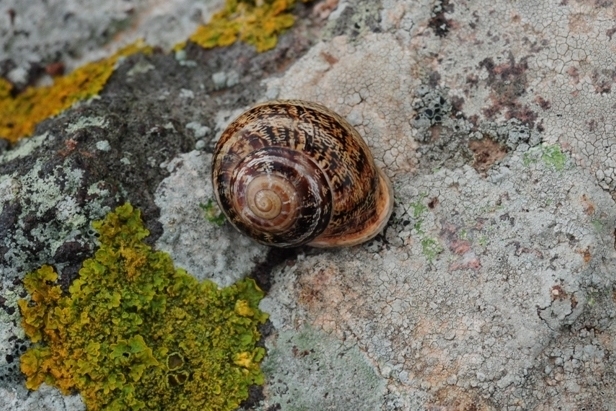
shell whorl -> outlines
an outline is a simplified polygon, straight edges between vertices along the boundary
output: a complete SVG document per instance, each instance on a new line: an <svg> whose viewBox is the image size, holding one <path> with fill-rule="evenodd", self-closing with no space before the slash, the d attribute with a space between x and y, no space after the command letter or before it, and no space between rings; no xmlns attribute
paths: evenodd
<svg viewBox="0 0 616 411"><path fill-rule="evenodd" d="M393 197L389 181L375 165L367 145L352 126L337 114L315 102L291 101L273 101L256 105L238 117L223 133L216 147L212 174L217 200L223 211L236 228L264 244L287 247L305 244L326 247L357 244L375 236L387 222L393 205Z"/></svg>
<svg viewBox="0 0 616 411"><path fill-rule="evenodd" d="M314 237L313 233L323 231L329 222L332 209L332 198L325 175L309 157L300 152L281 147L265 147L252 152L234 167L230 168L233 172L221 178L229 178L230 196L220 195L223 209L227 210L229 219L242 231L247 232L262 243L289 246L305 243ZM230 207L225 206L228 200Z"/></svg>

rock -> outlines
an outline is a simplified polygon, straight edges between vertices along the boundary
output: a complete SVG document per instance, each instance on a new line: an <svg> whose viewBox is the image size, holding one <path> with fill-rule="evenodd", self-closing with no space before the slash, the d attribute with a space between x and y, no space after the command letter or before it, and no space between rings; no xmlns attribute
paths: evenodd
<svg viewBox="0 0 616 411"><path fill-rule="evenodd" d="M64 291L77 275L81 262L96 250L96 239L88 225L125 200L140 208L151 235L149 243L170 253L177 264L196 276L227 285L246 275L256 278L268 293L260 308L270 313L269 329L264 330L266 385L252 393L243 410L342 409L390 410L459 409L616 409L616 389L610 384L616 365L616 302L614 295L616 204L616 165L614 161L613 22L605 17L612 3L586 1L546 3L527 1L415 2L399 0L346 0L334 5L328 0L316 17L303 5L296 27L281 37L276 48L260 55L244 44L206 51L191 44L181 52L131 56L121 61L99 98L83 102L38 126L36 136L0 151L0 345L0 409L84 409L78 397L63 397L50 386L28 395L17 363L26 346L16 301L25 296L20 279L44 263L58 267ZM212 194L208 167L215 140L234 117L253 102L276 98L298 98L318 101L339 112L359 130L395 186L396 211L384 233L365 245L338 250L269 251L242 237L226 223L220 227L204 218ZM91 17L79 12L69 17L69 29L50 37L48 25L36 26L43 14L53 26L75 2L37 6L26 11L13 0L15 27L30 32L29 40L18 38L0 58L0 74L27 84L36 76L36 67L60 50L78 50L88 62L102 51L87 53L80 48L105 43L105 35L123 32L114 22L132 22L150 2L144 2L132 14L115 2L100 6ZM147 31L164 46L208 14L208 8L177 1L167 5L167 15L151 15L135 33ZM167 27L174 15L183 22L171 34L153 27ZM83 37L94 20L99 26L90 39ZM81 59L67 59L68 70ZM0 33L2 45L12 33Z"/></svg>
<svg viewBox="0 0 616 411"><path fill-rule="evenodd" d="M211 179L211 154L193 151L177 157L165 166L170 175L160 183L155 194L155 201L160 209L160 221L163 227L163 233L156 243L156 247L171 254L176 265L185 269L199 279L209 278L222 287L228 286L248 275L257 264L265 260L267 247L258 244L233 229L228 223L224 224L224 217L215 203ZM214 212L214 218L210 217L209 222L206 215L207 211Z"/></svg>
<svg viewBox="0 0 616 411"><path fill-rule="evenodd" d="M478 402L485 397L499 408L513 397L521 400L534 396L526 384L528 370L555 337L578 319L595 288L610 288L613 282L609 270L600 267L606 256L613 256L612 232L601 228L615 226L616 208L611 197L598 186L587 184L590 175L569 163L567 169L559 171L541 158L543 146L524 153L515 152L499 167L511 170L505 178L492 182L482 178L470 167L457 170L442 170L434 174L397 180L395 215L390 226L402 236L402 247L381 238L372 241L379 245L376 253L367 247L357 247L330 254L307 256L294 266L281 268L275 284L262 304L271 314L271 321L278 330L292 329L298 321L326 331L348 344L353 340L379 368L389 364L400 367L410 381L410 390L399 384L395 391L412 395L413 390L424 390L435 398L449 397L451 381L458 387L472 387ZM601 215L608 218L597 223L592 222ZM591 203L594 211L587 213ZM408 234L406 226L414 227Z"/></svg>

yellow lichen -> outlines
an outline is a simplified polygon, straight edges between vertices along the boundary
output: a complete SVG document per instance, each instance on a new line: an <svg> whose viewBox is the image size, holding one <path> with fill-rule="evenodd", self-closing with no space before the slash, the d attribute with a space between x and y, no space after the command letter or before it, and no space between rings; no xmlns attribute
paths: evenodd
<svg viewBox="0 0 616 411"><path fill-rule="evenodd" d="M12 85L0 77L0 137L14 143L19 139L32 134L36 125L41 121L47 118L58 114L78 101L91 97L99 93L113 72L115 66L120 58L138 52L149 52L150 48L139 42L122 49L112 56L104 60L87 64L64 76L55 78L54 82L51 86L41 87L29 87L15 96L11 95Z"/></svg>
<svg viewBox="0 0 616 411"><path fill-rule="evenodd" d="M149 233L144 227L138 211L125 204L92 226L99 232L101 245L93 257L85 261L77 279L71 284L68 294L63 296L57 282L57 275L51 267L45 266L25 276L24 285L31 296L30 300L19 300L24 329L34 344L21 356L21 370L27 376L26 387L36 389L44 382L57 387L64 393L78 391L83 397L88 410L165 410L231 411L248 397L248 387L252 384L263 384L263 376L259 366L266 350L255 345L261 336L256 327L268 317L257 306L263 294L252 280L244 280L223 289L209 281L199 282L182 270L174 268L169 254L153 250L143 240Z"/></svg>
<svg viewBox="0 0 616 411"><path fill-rule="evenodd" d="M214 15L209 23L199 28L189 39L204 48L212 48L218 46L228 46L239 40L251 44L260 52L271 49L276 46L278 35L283 31L291 27L295 21L295 17L290 13L297 0L227 0L223 9ZM182 48L185 44L180 44L175 48ZM311 0L300 0L305 3Z"/></svg>

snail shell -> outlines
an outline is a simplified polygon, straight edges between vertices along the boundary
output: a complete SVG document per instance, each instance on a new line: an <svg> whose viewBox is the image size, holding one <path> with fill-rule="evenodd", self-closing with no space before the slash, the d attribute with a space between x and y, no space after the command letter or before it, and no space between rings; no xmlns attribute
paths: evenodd
<svg viewBox="0 0 616 411"><path fill-rule="evenodd" d="M229 125L218 142L214 154L212 176L215 194L219 205L231 223L239 230L263 244L281 247L292 247L306 244L317 247L349 246L365 242L379 233L388 221L393 207L393 192L389 180L375 164L368 147L357 131L344 119L324 106L311 102L294 100L260 103L242 114Z"/></svg>

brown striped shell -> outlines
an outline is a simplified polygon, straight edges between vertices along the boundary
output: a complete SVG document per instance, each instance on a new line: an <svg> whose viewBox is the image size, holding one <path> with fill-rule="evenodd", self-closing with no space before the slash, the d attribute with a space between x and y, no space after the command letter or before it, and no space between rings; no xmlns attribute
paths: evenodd
<svg viewBox="0 0 616 411"><path fill-rule="evenodd" d="M389 180L375 164L368 147L356 130L343 118L320 104L304 101L290 100L286 101L272 101L256 105L236 118L223 133L215 149L212 176L215 194L219 205L231 223L239 230L263 244L281 247L292 247L306 244L317 247L349 246L365 242L379 233L388 221L393 207L393 192Z"/></svg>

